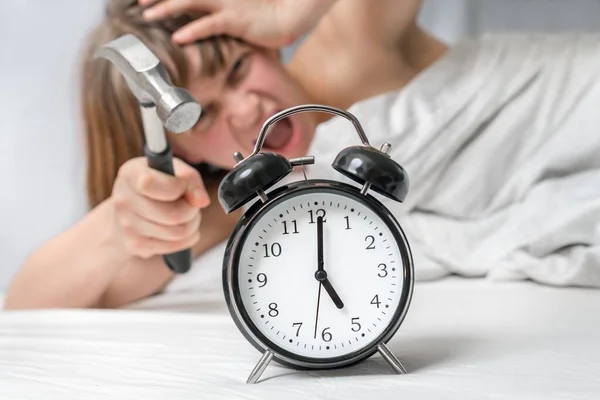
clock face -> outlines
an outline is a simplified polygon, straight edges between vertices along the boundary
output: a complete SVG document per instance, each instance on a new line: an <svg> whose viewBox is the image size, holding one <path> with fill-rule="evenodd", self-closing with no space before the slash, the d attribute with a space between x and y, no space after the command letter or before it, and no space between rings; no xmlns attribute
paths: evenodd
<svg viewBox="0 0 600 400"><path fill-rule="evenodd" d="M238 294L238 307L242 309L253 330L280 350L296 359L315 360L348 358L374 344L404 315L408 294L407 273L408 256L403 237L393 222L368 205L364 196L331 189L315 187L278 199L247 228L237 262L236 283Z"/></svg>

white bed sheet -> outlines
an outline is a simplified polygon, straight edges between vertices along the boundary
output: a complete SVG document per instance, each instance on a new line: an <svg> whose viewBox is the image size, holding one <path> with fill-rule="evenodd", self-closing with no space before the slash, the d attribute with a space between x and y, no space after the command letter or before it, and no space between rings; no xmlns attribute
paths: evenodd
<svg viewBox="0 0 600 400"><path fill-rule="evenodd" d="M380 357L376 356L361 365L337 371L301 372L270 364L258 385L246 385L245 380L259 357L259 353L247 344L230 319L222 301L204 299L201 294L190 292L171 293L137 304L135 310L91 311L37 311L0 313L0 399L281 399L387 399L414 398L423 399L598 399L600 394L600 292L588 289L554 288L526 282L501 283L455 278L416 284L413 305L404 324L389 345L409 370L409 375L394 375Z"/></svg>

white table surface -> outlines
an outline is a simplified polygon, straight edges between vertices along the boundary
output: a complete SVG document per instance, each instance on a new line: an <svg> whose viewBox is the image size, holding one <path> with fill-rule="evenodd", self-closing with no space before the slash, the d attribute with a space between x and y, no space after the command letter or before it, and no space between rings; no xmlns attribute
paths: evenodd
<svg viewBox="0 0 600 400"><path fill-rule="evenodd" d="M479 280L448 279L443 281L416 284L411 309L404 324L389 345L410 372L406 375L395 375L378 354L359 366L333 371L294 371L271 363L257 385L246 385L245 380L261 355L242 338L221 301L205 302L198 293L170 294L168 298L154 298L137 305L135 310L106 310L0 312L0 399L254 399L452 399L600 399L600 291L571 288L552 288L526 282L500 284Z"/></svg>

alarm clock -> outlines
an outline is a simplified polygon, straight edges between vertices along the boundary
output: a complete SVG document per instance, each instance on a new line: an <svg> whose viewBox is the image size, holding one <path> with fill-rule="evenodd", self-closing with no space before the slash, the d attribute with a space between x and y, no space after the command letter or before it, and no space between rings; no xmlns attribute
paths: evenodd
<svg viewBox="0 0 600 400"><path fill-rule="evenodd" d="M238 152L233 154L237 164L222 180L219 187L219 202L226 213L248 206L228 241L224 255L222 280L227 307L237 327L245 337L262 355L246 383L256 383L272 359L283 365L299 369L326 369L346 367L362 361L379 352L396 373L406 373L406 369L386 345L397 331L406 316L412 297L414 277L412 256L407 238L395 217L370 191L399 202L403 202L409 190L409 179L405 169L387 155L391 146L387 142L379 149L371 146L357 118L347 111L328 106L309 104L290 108L273 115L263 124L253 152L245 158ZM332 180L306 179L273 188L275 184L292 172L293 168L314 163L314 156L288 159L277 153L260 151L271 126L290 115L310 111L331 113L351 120L363 144L342 149L331 165L335 170L354 181L357 185Z"/></svg>

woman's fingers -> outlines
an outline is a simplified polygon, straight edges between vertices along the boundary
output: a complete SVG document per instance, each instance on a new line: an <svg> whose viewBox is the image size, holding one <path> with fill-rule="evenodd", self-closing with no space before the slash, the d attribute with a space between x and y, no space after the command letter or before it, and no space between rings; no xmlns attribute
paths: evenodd
<svg viewBox="0 0 600 400"><path fill-rule="evenodd" d="M142 6L148 6L158 2L162 0L138 0L138 4Z"/></svg>
<svg viewBox="0 0 600 400"><path fill-rule="evenodd" d="M210 203L210 198L204 184L203 180L198 171L178 158L173 158L173 166L176 177L187 182L187 186L183 196L189 203L191 205L198 208L206 208Z"/></svg>
<svg viewBox="0 0 600 400"><path fill-rule="evenodd" d="M188 181L171 176L162 172L141 166L139 171L132 172L127 175L127 182L132 189L138 194L154 200L167 202L176 200L182 197L188 189Z"/></svg>
<svg viewBox="0 0 600 400"><path fill-rule="evenodd" d="M127 236L134 237L138 237L142 239L155 239L159 241L174 242L183 241L193 236L199 231L201 220L201 215L199 211L195 213L191 220L182 223L177 225L163 225L144 218L134 212L128 212L120 217L119 222L121 229Z"/></svg>
<svg viewBox="0 0 600 400"><path fill-rule="evenodd" d="M167 241L139 236L124 236L123 243L129 253L135 256L146 259L159 255L169 254L193 247L197 244L201 237L200 232L196 231L191 237L176 241Z"/></svg>
<svg viewBox="0 0 600 400"><path fill-rule="evenodd" d="M173 40L179 44L185 44L204 39L209 37L218 35L241 36L240 32L244 31L244 21L240 19L235 19L231 13L223 12L199 18L181 28L173 34Z"/></svg>
<svg viewBox="0 0 600 400"><path fill-rule="evenodd" d="M176 158L173 159L173 165L176 176L172 176L156 170L149 168L144 158L137 158L128 161L120 168L117 180L127 182L134 192L140 195L156 201L169 202L175 201L185 196L193 201L192 206L201 208L207 206L210 200L203 183L202 179L199 174L195 169Z"/></svg>
<svg viewBox="0 0 600 400"><path fill-rule="evenodd" d="M143 16L148 20L153 20L171 17L183 13L214 12L218 10L222 7L223 0L164 0L157 2L154 0L139 0L141 5L151 5L148 9L144 11Z"/></svg>
<svg viewBox="0 0 600 400"><path fill-rule="evenodd" d="M171 253L193 246L200 239L199 232L201 220L201 211L193 207L184 199L180 199L174 202L163 202L152 200L135 193L133 189L124 184L124 188L118 188L118 193L113 195L113 203L115 210L116 224L124 245L129 253L144 258L148 258L154 255Z"/></svg>
<svg viewBox="0 0 600 400"><path fill-rule="evenodd" d="M124 188L113 195L113 202L118 212L123 214L134 213L145 219L154 223L166 226L175 226L184 224L194 219L199 210L188 203L186 199L181 199L171 202L164 202L153 200L137 194L131 189Z"/></svg>
<svg viewBox="0 0 600 400"><path fill-rule="evenodd" d="M140 157L128 161L121 167L113 188L111 199L115 215L115 223L116 231L130 254L145 258L160 254L165 254L191 247L199 240L199 228L201 217L200 208L207 206L210 201L199 173L193 168L177 158L173 158L174 176L151 169L144 158Z"/></svg>
<svg viewBox="0 0 600 400"><path fill-rule="evenodd" d="M139 0L141 4L146 4L150 6L144 13L144 17L149 20L173 17L185 13L197 14L199 19L180 29L174 36L173 40L181 44L185 44L217 35L226 35L240 38L256 45L273 48L289 45L299 37L314 27L336 0L182 0L164 0L157 2L153 0Z"/></svg>

